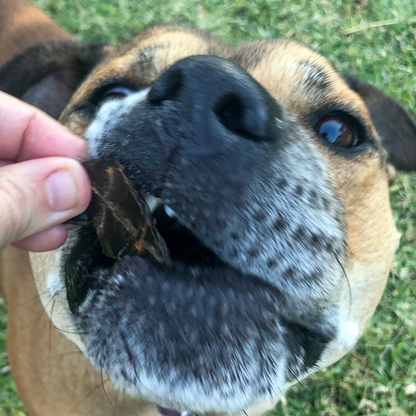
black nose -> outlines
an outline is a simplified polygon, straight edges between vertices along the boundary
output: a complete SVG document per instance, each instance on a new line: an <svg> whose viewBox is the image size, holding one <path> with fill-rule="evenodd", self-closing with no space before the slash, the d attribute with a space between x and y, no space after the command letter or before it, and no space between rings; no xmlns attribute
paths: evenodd
<svg viewBox="0 0 416 416"><path fill-rule="evenodd" d="M188 57L176 63L160 76L148 94L148 100L155 104L171 101L179 103L183 112L184 119L198 126L200 131L212 130L212 123L218 122L229 131L251 140L275 140L278 134L275 117L280 118L281 108L266 90L243 69L227 60L218 57L201 55Z"/></svg>

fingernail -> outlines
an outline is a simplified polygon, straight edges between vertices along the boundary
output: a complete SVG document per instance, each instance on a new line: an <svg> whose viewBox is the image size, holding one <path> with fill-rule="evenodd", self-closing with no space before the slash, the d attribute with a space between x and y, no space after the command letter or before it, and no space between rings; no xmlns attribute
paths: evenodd
<svg viewBox="0 0 416 416"><path fill-rule="evenodd" d="M46 183L49 201L52 210L59 212L68 210L74 208L77 204L77 186L71 174L66 170L60 170L53 173L47 178Z"/></svg>

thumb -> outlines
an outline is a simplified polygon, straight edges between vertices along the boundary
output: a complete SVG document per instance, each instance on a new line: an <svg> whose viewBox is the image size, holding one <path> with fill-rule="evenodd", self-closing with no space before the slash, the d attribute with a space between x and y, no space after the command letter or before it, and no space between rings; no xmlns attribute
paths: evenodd
<svg viewBox="0 0 416 416"><path fill-rule="evenodd" d="M87 207L91 198L90 183L87 173L81 165L73 159L56 157L36 159L15 164L6 165L0 168L0 250L13 242L48 229L69 219L83 212Z"/></svg>

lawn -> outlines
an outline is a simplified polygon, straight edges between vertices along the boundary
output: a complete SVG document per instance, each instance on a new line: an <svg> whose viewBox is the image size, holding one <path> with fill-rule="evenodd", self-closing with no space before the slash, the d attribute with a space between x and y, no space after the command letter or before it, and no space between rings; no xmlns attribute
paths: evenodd
<svg viewBox="0 0 416 416"><path fill-rule="evenodd" d="M305 44L327 56L338 69L352 73L372 82L400 101L416 115L416 2L412 0L291 0L170 0L90 0L76 1L54 0L33 1L61 25L82 40L104 39L116 44L123 42L147 26L159 23L177 23L199 27L210 31L222 39L233 44L257 38L287 37ZM416 174L401 174L390 192L395 216L402 235L401 246L397 253L385 294L369 329L351 354L332 367L313 376L291 389L274 411L273 415L356 416L362 415L393 416L416 415ZM24 408L15 394L10 374L0 375L0 416L24 415ZM0 369L8 364L5 346L6 315L4 305L0 304Z"/></svg>

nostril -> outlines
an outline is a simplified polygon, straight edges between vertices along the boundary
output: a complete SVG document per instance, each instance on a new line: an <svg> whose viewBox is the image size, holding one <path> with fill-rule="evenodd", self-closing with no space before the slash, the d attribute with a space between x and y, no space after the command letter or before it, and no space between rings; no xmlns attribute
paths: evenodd
<svg viewBox="0 0 416 416"><path fill-rule="evenodd" d="M244 112L244 106L238 95L233 93L229 93L220 98L214 109L214 112L221 124L229 130L236 133L240 133L244 130L243 126Z"/></svg>
<svg viewBox="0 0 416 416"><path fill-rule="evenodd" d="M264 134L261 127L265 115L259 106L255 109L252 104L246 102L245 99L238 94L233 92L229 92L221 97L214 108L214 113L222 125L230 131L237 134L242 135L247 138L253 140L260 140Z"/></svg>
<svg viewBox="0 0 416 416"><path fill-rule="evenodd" d="M184 117L183 123L190 123L189 127L197 129L200 137L216 128L224 129L241 138L256 141L275 141L279 134L276 125L275 118L281 116L281 108L265 88L241 68L222 58L204 55L197 55L182 59L166 70L153 85L148 94L148 103L158 105L166 101L174 103L172 108L169 103L166 108L181 109ZM214 115L218 123L213 120ZM211 121L215 123L210 126Z"/></svg>
<svg viewBox="0 0 416 416"><path fill-rule="evenodd" d="M156 82L151 89L148 95L148 100L155 103L159 103L166 100L176 100L183 85L183 71L179 68L172 68L165 72Z"/></svg>

